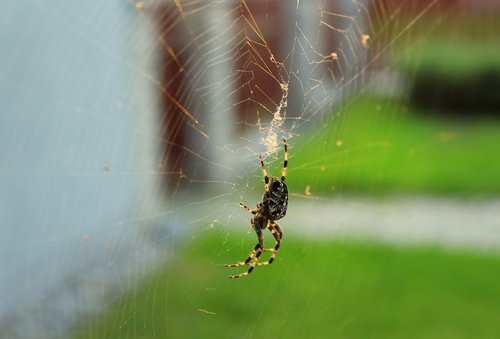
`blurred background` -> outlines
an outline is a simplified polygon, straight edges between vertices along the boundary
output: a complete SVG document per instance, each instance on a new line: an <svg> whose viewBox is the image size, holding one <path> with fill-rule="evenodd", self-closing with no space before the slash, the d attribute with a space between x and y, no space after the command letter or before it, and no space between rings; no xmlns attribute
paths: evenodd
<svg viewBox="0 0 500 339"><path fill-rule="evenodd" d="M0 100L2 107L0 126L0 228L0 338L184 338L323 337L358 338L496 338L500 332L500 103L500 6L496 1L444 0L277 1L115 0L100 4L54 0L4 4L0 17ZM258 240L249 223L251 214L239 207L240 201L253 208L262 198L264 187L258 156L262 154L270 175L280 176L283 157L282 137L289 142L288 184L290 201L286 217L278 221L284 232L281 248L273 265L257 267L250 276L235 280L226 277L249 269L223 267L245 259ZM265 231L266 248L274 245L273 236Z"/></svg>

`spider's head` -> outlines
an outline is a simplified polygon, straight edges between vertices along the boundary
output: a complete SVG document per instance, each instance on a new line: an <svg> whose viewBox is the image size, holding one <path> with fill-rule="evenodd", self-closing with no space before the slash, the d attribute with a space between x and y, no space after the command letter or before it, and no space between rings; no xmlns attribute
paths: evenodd
<svg viewBox="0 0 500 339"><path fill-rule="evenodd" d="M284 186L286 189L286 184L280 180L275 176L273 176L270 181L269 186L269 191L274 191L283 189Z"/></svg>
<svg viewBox="0 0 500 339"><path fill-rule="evenodd" d="M285 216L287 210L288 204L288 189L284 181L282 181L275 177L273 177L269 184L269 188L268 192L264 193L263 200L264 209L263 211L263 215L270 220L276 220L280 219Z"/></svg>

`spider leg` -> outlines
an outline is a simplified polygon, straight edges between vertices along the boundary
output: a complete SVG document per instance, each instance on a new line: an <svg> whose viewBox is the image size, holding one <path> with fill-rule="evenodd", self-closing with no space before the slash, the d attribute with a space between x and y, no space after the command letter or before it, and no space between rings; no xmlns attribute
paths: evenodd
<svg viewBox="0 0 500 339"><path fill-rule="evenodd" d="M267 193L269 186L269 178L268 173L265 167L262 157L259 155L260 162L264 177L264 184L265 190Z"/></svg>
<svg viewBox="0 0 500 339"><path fill-rule="evenodd" d="M254 211L244 204L245 203L240 202L240 207L244 208L250 212L251 213L255 215L258 212Z"/></svg>
<svg viewBox="0 0 500 339"><path fill-rule="evenodd" d="M275 259L280 245L282 233L281 229L278 224L273 221L270 221L268 225L268 229L270 230L274 237L276 241L276 244L274 248L266 249L263 251L267 251L271 252L271 256L269 260L265 262L259 262L258 261L257 266L263 266L271 264Z"/></svg>
<svg viewBox="0 0 500 339"><path fill-rule="evenodd" d="M256 228L256 230L259 242L255 246L248 256L245 261L234 264L226 264L225 267L237 267L247 265L251 265L247 271L243 272L238 275L229 276L229 278L238 278L251 274L257 264L259 258L264 251L263 247L263 243L264 239L263 238L262 231L260 228Z"/></svg>
<svg viewBox="0 0 500 339"><path fill-rule="evenodd" d="M228 267L236 267L248 265L252 259L255 259L256 255L260 250L260 252L264 251L260 248L260 244L258 242L253 249L245 260L245 261L240 262L233 264L226 264L223 266Z"/></svg>
<svg viewBox="0 0 500 339"><path fill-rule="evenodd" d="M287 168L288 164L288 145L285 138L283 138L284 150L284 159L282 171L281 181L284 182L286 177Z"/></svg>
<svg viewBox="0 0 500 339"><path fill-rule="evenodd" d="M282 239L283 235L281 228L277 223L273 221L272 224L278 233L279 235L280 240Z"/></svg>

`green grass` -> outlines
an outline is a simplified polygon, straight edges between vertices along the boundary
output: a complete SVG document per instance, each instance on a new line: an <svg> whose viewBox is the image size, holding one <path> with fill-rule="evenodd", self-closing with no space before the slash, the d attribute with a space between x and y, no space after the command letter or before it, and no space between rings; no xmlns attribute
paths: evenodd
<svg viewBox="0 0 500 339"><path fill-rule="evenodd" d="M485 70L500 70L500 46L498 42L497 33L500 28L498 17L495 13L482 13L478 14L466 13L459 15L453 14L449 15L442 13L436 16L431 15L420 20L405 34L395 43L391 60L394 66L411 74L417 69L427 69L436 70L442 73L449 73L455 76L465 76Z"/></svg>
<svg viewBox="0 0 500 339"><path fill-rule="evenodd" d="M234 240L212 232L201 239L194 239L183 248L177 250L169 262L162 266L135 288L107 307L104 313L94 317L81 327L77 337L84 338L326 338L496 338L500 332L500 258L473 254L455 253L430 247L420 248L404 248L345 241L305 241L286 238L276 263L271 266L258 268L248 277L237 280L229 280L225 275L241 271L223 267L219 264L237 261L245 256L253 241L253 235L248 235L249 241L243 244L239 235ZM228 244L239 244L229 249Z"/></svg>
<svg viewBox="0 0 500 339"><path fill-rule="evenodd" d="M415 68L424 70L429 69L451 74L458 76L466 76L486 70L500 70L500 48L497 43L483 40L473 41L461 41L461 43L454 42L449 39L441 38L442 39L423 40L402 49L400 54L395 62L396 66L406 70L411 74L415 72Z"/></svg>
<svg viewBox="0 0 500 339"><path fill-rule="evenodd" d="M392 99L361 97L345 107L319 129L304 132L296 144L292 138L291 160L287 180L300 194L308 185L312 194L319 193L332 193L340 190L375 193L400 191L413 193L472 194L498 194L500 190L500 121L460 121L440 120L423 117L403 104Z"/></svg>
<svg viewBox="0 0 500 339"><path fill-rule="evenodd" d="M307 189L313 194L327 194L341 191L348 192L379 193L390 192L472 195L496 195L500 193L500 120L458 121L430 119L427 111L423 114L394 99L390 99L363 96L349 99L353 103L343 106L317 128L301 133L300 137L291 139L291 154L288 181L293 192L301 194ZM411 79L417 71L448 75L454 79L480 73L486 70L500 69L500 48L496 42L499 19L493 14L473 15L467 12L461 14L444 12L434 15L430 12L410 27L392 47L388 61L393 69L405 74ZM382 40L381 45L389 44L391 40L384 41L384 34L373 38ZM397 22L404 23L406 18L402 17ZM343 145L336 145L339 140Z"/></svg>

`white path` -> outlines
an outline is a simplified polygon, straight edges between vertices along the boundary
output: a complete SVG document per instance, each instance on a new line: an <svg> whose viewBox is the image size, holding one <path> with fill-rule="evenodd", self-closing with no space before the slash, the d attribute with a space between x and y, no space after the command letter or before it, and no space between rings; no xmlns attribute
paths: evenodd
<svg viewBox="0 0 500 339"><path fill-rule="evenodd" d="M296 199L292 198L288 214L281 224L285 225L289 232L302 232L307 235L316 237L341 236L358 236L400 243L433 243L447 246L496 250L500 250L500 199L488 200L452 199L420 197L416 198L382 198L378 199L356 198L341 198L330 200L310 200Z"/></svg>

